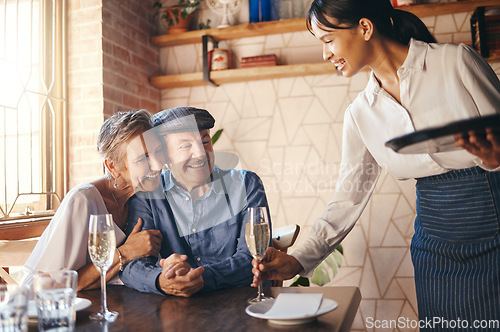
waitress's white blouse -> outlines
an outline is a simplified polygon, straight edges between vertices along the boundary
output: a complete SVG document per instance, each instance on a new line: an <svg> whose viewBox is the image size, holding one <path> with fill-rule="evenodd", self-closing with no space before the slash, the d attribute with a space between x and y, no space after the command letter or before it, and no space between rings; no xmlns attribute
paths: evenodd
<svg viewBox="0 0 500 332"><path fill-rule="evenodd" d="M334 249L353 227L368 202L382 168L398 179L418 178L440 174L453 169L469 168L478 165L485 168L479 159L464 150L431 154L398 154L383 145L390 139L418 130L446 124L450 122L479 116L500 113L500 83L495 73L484 59L468 46L451 44L429 44L412 39L406 60L399 70L401 104L381 88L372 71L368 84L348 108L345 113L343 133L342 163L335 194L321 217L317 219L307 242L292 253L305 269L303 275L310 276L317 265Z"/></svg>
<svg viewBox="0 0 500 332"><path fill-rule="evenodd" d="M68 192L51 220L24 266L28 271L23 283L30 284L32 280L31 272L42 271L50 271L64 269L78 270L87 264L92 262L88 253L88 235L89 219L91 214L105 214L109 213L99 192L95 186L86 182L74 188ZM117 246L125 240L126 235L115 223L114 226ZM116 276L112 281L114 283L119 280Z"/></svg>

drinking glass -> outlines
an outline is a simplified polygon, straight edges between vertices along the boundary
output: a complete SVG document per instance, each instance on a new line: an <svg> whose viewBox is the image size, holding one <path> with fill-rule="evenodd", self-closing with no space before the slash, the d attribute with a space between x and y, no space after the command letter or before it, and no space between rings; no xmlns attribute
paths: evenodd
<svg viewBox="0 0 500 332"><path fill-rule="evenodd" d="M270 239L270 233L267 208L265 207L249 207L247 211L245 229L245 239L249 250L254 259L259 262L262 260L269 245ZM259 281L258 288L258 296L248 301L250 303L254 303L262 301L270 298L265 296L262 290L262 283Z"/></svg>
<svg viewBox="0 0 500 332"><path fill-rule="evenodd" d="M36 295L36 302L38 322L38 327L39 331L47 331L51 330L66 331L73 331L75 324L76 314L74 306L76 296L78 277L77 272L73 270L59 270L57 271L41 272L35 273L33 283L34 291Z"/></svg>
<svg viewBox="0 0 500 332"><path fill-rule="evenodd" d="M105 214L103 215L91 215L89 222L89 231L88 246L91 259L94 265L101 274L101 298L102 302L101 311L90 316L91 320L114 322L118 316L118 312L108 311L107 307L106 290L106 273L113 263L114 253L116 249L116 240L114 230L114 223L111 214Z"/></svg>
<svg viewBox="0 0 500 332"><path fill-rule="evenodd" d="M28 293L28 289L22 286L12 285L0 284L0 331L24 332L28 330L28 318L27 313Z"/></svg>

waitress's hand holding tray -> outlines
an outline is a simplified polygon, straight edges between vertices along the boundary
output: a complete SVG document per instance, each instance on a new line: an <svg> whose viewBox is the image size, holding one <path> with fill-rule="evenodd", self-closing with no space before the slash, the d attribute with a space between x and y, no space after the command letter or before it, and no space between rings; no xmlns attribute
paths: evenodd
<svg viewBox="0 0 500 332"><path fill-rule="evenodd" d="M406 154L432 153L445 152L461 149L464 149L480 158L486 165L496 166L500 166L500 114L491 115L453 122L443 126L430 128L413 132L387 141L385 145L391 148L396 152Z"/></svg>

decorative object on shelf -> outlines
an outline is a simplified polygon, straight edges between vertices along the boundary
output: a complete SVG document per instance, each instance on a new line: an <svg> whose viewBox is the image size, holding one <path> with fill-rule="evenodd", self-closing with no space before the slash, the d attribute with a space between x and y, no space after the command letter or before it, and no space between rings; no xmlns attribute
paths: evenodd
<svg viewBox="0 0 500 332"><path fill-rule="evenodd" d="M473 47L485 58L491 57L500 56L500 7L478 7L473 13L470 20L471 26L471 38Z"/></svg>
<svg viewBox="0 0 500 332"><path fill-rule="evenodd" d="M417 0L392 0L393 7L395 8L408 6L415 5L417 4Z"/></svg>
<svg viewBox="0 0 500 332"><path fill-rule="evenodd" d="M208 18L206 23L202 22L199 23L198 28L200 30L206 29L210 29L211 28L210 26L211 20L209 19Z"/></svg>
<svg viewBox="0 0 500 332"><path fill-rule="evenodd" d="M268 55L263 55L247 57L243 57L241 60L240 67L243 68L255 67L264 66L276 66L277 64L277 58L275 54L266 54Z"/></svg>
<svg viewBox="0 0 500 332"><path fill-rule="evenodd" d="M209 63L209 70L212 71L223 70L232 68L231 67L231 53L227 50L226 49L214 48L209 53L208 59Z"/></svg>
<svg viewBox="0 0 500 332"><path fill-rule="evenodd" d="M249 0L249 19L250 23L263 22L271 20L271 0Z"/></svg>
<svg viewBox="0 0 500 332"><path fill-rule="evenodd" d="M167 7L168 1L155 1L153 5L154 9L159 11L161 15L161 21L168 29L168 34L172 34L184 32L189 31L191 25L194 18L194 13L200 4L202 0L179 0L174 4Z"/></svg>
<svg viewBox="0 0 500 332"><path fill-rule="evenodd" d="M221 28L230 26L229 19L229 15L234 13L239 10L242 0L206 0L207 5L212 11L218 15L222 16L221 23L216 27Z"/></svg>

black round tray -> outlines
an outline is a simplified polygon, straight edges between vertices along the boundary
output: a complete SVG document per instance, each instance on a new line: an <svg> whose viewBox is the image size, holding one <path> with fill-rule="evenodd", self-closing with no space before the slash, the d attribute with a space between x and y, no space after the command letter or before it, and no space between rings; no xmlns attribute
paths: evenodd
<svg viewBox="0 0 500 332"><path fill-rule="evenodd" d="M413 132L390 140L385 143L385 146L392 148L396 152L406 154L430 153L445 152L461 149L455 146L455 140L453 135L459 133L466 133L471 130L485 137L485 128L492 128L500 131L500 113L492 115L453 122L443 126L430 128Z"/></svg>

